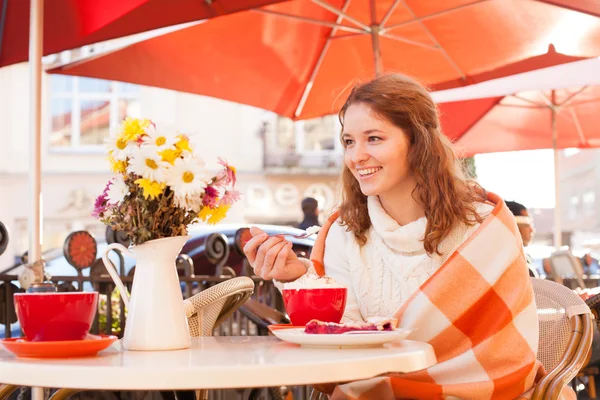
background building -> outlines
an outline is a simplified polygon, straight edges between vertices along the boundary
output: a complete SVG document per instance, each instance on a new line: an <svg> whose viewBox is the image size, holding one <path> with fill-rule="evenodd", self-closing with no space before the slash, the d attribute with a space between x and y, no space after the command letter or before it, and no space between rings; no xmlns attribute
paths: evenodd
<svg viewBox="0 0 600 400"><path fill-rule="evenodd" d="M238 169L239 188L244 195L243 200L232 208L226 222L296 224L301 218L300 202L304 196L316 196L325 215L332 208L336 199L337 181L341 159L341 147L338 140L339 126L336 115L296 124L266 111L221 100L155 88L93 79L52 75L45 75L43 79L42 141L43 249L60 248L67 235L74 230L86 229L94 233L98 239L103 239L105 227L90 216L94 200L111 176L105 156L103 142L126 116L141 116L174 127L192 135L208 165L216 168L217 156L224 157ZM0 69L0 198L0 219L9 229L11 240L8 251L0 257L0 270L14 263L15 258L28 249L27 223L29 210L28 176L29 160L29 72L26 63ZM45 59L47 64L67 61L74 54L68 52Z"/></svg>

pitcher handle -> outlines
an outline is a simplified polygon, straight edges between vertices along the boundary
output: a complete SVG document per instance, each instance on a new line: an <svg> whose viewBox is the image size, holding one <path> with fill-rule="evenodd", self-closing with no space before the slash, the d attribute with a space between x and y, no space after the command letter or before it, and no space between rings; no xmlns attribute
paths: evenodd
<svg viewBox="0 0 600 400"><path fill-rule="evenodd" d="M120 278L118 273L116 269L108 257L108 253L112 250L115 249L120 251L124 254L134 258L134 254L129 249L122 245L118 243L112 243L107 246L102 256L102 259L105 267L114 282L119 289L121 297L124 303L125 307L129 307L129 295L125 286Z"/></svg>

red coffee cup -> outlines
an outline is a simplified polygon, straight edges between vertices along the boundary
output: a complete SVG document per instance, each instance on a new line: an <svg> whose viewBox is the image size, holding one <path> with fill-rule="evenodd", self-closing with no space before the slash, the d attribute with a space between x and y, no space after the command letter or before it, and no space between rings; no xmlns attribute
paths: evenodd
<svg viewBox="0 0 600 400"><path fill-rule="evenodd" d="M317 319L324 322L330 322L339 323L343 315L345 309L347 294L347 288L315 288L313 289L286 289L282 290L284 303L287 312L293 325L298 326L303 326L312 319Z"/></svg>
<svg viewBox="0 0 600 400"><path fill-rule="evenodd" d="M28 341L56 341L81 340L85 338L89 331L97 310L98 298L98 292L69 292L67 293L18 293L14 294L16 313L22 329Z"/></svg>

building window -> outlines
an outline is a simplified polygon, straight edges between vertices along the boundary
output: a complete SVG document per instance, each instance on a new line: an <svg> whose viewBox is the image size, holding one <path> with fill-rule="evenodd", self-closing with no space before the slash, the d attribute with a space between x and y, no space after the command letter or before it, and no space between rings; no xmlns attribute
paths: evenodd
<svg viewBox="0 0 600 400"><path fill-rule="evenodd" d="M128 116L139 117L140 113L140 86L131 84L87 78L51 75L51 103L50 144L51 148L76 148L95 147L104 143L105 138L109 137L109 133L117 127L120 122Z"/></svg>
<svg viewBox="0 0 600 400"><path fill-rule="evenodd" d="M568 212L568 217L570 220L574 220L577 216L578 209L579 205L579 197L577 196L573 196L570 198Z"/></svg>
<svg viewBox="0 0 600 400"><path fill-rule="evenodd" d="M338 137L341 128L336 114L304 121L299 121L295 122L287 118L281 117L277 117L276 126L276 144L277 150L299 154L325 152L341 152L342 147Z"/></svg>
<svg viewBox="0 0 600 400"><path fill-rule="evenodd" d="M587 190L583 195L582 198L583 204L583 208L586 215L590 215L594 213L595 196L595 192L591 190Z"/></svg>

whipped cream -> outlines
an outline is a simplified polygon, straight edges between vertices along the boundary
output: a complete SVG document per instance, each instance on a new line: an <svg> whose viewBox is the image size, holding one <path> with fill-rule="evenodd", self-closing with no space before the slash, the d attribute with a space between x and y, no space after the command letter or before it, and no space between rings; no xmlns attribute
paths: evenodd
<svg viewBox="0 0 600 400"><path fill-rule="evenodd" d="M329 288L344 288L345 286L337 283L333 278L325 276L322 277L315 274L306 274L301 277L293 282L289 282L284 284L284 289L306 289Z"/></svg>

